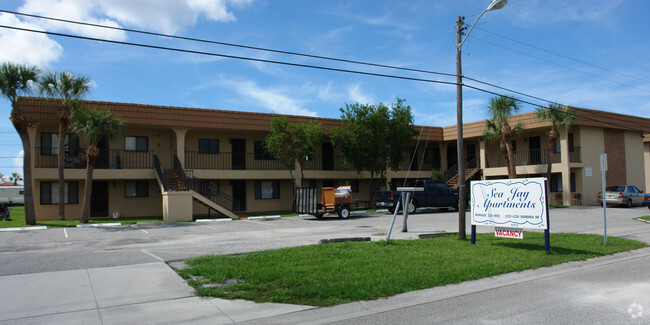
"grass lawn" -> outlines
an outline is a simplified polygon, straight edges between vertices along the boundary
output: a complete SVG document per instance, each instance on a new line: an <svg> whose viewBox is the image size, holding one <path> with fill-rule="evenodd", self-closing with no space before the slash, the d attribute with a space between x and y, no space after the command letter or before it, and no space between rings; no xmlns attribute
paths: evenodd
<svg viewBox="0 0 650 325"><path fill-rule="evenodd" d="M496 238L491 234L477 234L477 245L471 245L469 241L450 236L424 240L398 240L389 242L353 242L324 244L226 256L204 256L186 260L188 268L176 271L194 287L199 296L319 306L329 306L353 301L374 299L410 291L487 277L510 272L531 269L579 260L645 247L645 243L609 236L607 246L603 246L603 237L598 235L566 234L551 234L551 253L545 253L543 233L526 232L523 240Z"/></svg>
<svg viewBox="0 0 650 325"><path fill-rule="evenodd" d="M11 221L0 221L0 228L22 227L26 227L24 212L24 206L12 206L10 209L10 215ZM129 224L135 224L139 222L146 222L161 221L161 219L143 218L130 218L128 219L91 219L88 223L113 223L118 222L124 225ZM38 221L36 226L59 227L75 227L79 224L78 220L57 220L55 221Z"/></svg>

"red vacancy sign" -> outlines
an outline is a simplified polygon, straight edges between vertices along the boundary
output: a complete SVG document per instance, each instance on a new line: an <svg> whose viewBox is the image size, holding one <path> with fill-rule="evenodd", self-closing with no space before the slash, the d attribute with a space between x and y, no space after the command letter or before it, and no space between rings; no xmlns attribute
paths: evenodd
<svg viewBox="0 0 650 325"><path fill-rule="evenodd" d="M513 238L518 239L523 239L523 231L520 229L499 228L495 228L495 237Z"/></svg>

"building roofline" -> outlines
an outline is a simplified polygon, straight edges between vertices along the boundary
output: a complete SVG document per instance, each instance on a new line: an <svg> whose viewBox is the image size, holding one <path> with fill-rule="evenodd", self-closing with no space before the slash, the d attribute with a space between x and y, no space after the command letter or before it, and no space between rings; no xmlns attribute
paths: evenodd
<svg viewBox="0 0 650 325"><path fill-rule="evenodd" d="M286 116L288 121L292 123L304 123L313 122L320 123L324 130L328 130L340 125L340 119L281 114L198 108L99 101L83 101L86 105L101 109L106 109L123 118L127 124L136 125L153 125L174 128L197 128L270 132L270 120L276 116ZM590 126L617 129L636 130L645 134L643 142L650 142L650 119L629 115L574 107L578 116L573 126ZM37 97L18 97L18 104L26 113L28 120L57 120L55 108L61 102L56 99ZM432 141L456 141L456 125L443 127L425 126L415 125L415 128L422 131L422 136ZM539 119L536 112L528 112L510 116L511 124L523 123L525 129L549 128L550 123ZM485 128L486 120L482 120L463 124L463 133L465 138L481 137Z"/></svg>

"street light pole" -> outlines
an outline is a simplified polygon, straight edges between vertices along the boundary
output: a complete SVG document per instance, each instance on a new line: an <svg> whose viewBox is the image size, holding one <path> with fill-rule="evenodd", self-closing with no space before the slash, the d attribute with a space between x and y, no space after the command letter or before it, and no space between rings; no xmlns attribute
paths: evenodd
<svg viewBox="0 0 650 325"><path fill-rule="evenodd" d="M460 16L457 18L456 25L457 36L456 57L457 94L457 144L458 188L458 197L459 239L466 239L466 217L465 213L466 207L465 200L465 170L464 155L463 132L463 124L462 111L463 107L462 100L462 75L461 52L462 46L478 21L485 12L495 10L501 9L507 4L507 0L493 0L490 4L478 17L469 30L463 39L463 32L466 28L464 25L464 17Z"/></svg>

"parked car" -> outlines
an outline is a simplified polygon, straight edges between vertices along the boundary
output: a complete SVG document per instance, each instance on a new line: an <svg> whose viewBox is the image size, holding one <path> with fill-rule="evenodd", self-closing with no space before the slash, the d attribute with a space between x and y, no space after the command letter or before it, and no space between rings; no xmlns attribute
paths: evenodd
<svg viewBox="0 0 650 325"><path fill-rule="evenodd" d="M450 189L444 182L433 180L419 180L414 182L410 188L414 190L412 199L408 206L408 214L415 213L416 209L434 207L439 208L444 210L449 208L458 209L458 191ZM397 191L381 191L377 193L376 200L376 206L379 208L386 208L392 213L394 211L400 196L400 189L398 186Z"/></svg>
<svg viewBox="0 0 650 325"><path fill-rule="evenodd" d="M636 204L644 204L644 192L640 190L635 186L631 185L614 185L612 186L607 186L605 189L605 200L606 204L615 204L629 208ZM603 196L601 192L598 192L598 200L601 205L603 204Z"/></svg>
<svg viewBox="0 0 650 325"><path fill-rule="evenodd" d="M643 205L648 206L648 209L650 209L650 193L646 193L644 197Z"/></svg>

